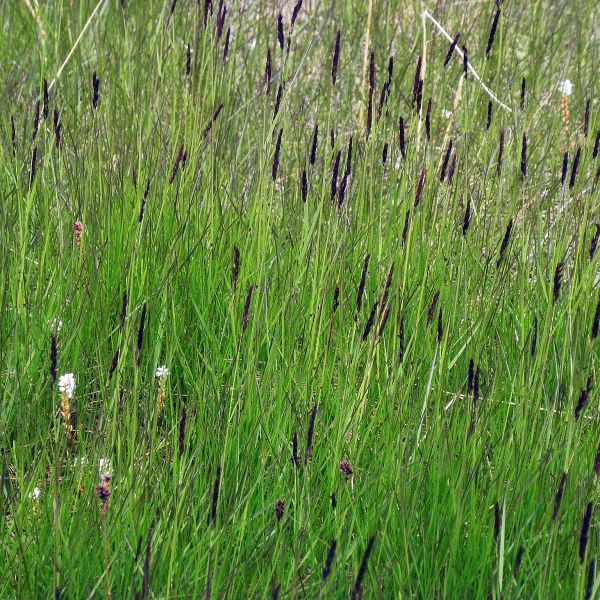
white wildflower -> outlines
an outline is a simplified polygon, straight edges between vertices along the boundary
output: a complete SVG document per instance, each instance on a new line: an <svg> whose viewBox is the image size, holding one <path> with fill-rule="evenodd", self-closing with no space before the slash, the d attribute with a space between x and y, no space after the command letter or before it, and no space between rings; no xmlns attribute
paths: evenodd
<svg viewBox="0 0 600 600"><path fill-rule="evenodd" d="M452 111L446 109L442 109L441 114L444 118L448 119L452 117L453 113Z"/></svg>
<svg viewBox="0 0 600 600"><path fill-rule="evenodd" d="M59 390L61 394L65 394L69 399L73 398L74 391L76 386L74 376L72 373L66 373L59 378Z"/></svg>
<svg viewBox="0 0 600 600"><path fill-rule="evenodd" d="M166 365L157 368L156 373L156 377L159 379L165 379L168 375L168 369Z"/></svg>
<svg viewBox="0 0 600 600"><path fill-rule="evenodd" d="M50 325L51 332L55 334L55 335L59 333L62 327L63 323L61 319L57 317L54 318L48 321L49 327Z"/></svg>
<svg viewBox="0 0 600 600"><path fill-rule="evenodd" d="M98 465L99 475L101 479L107 476L111 478L112 468L112 464L110 458L100 457Z"/></svg>
<svg viewBox="0 0 600 600"><path fill-rule="evenodd" d="M31 500L36 501L40 498L41 494L41 491L39 487L35 487L29 495L29 496Z"/></svg>
<svg viewBox="0 0 600 600"><path fill-rule="evenodd" d="M573 89L573 85L570 80L567 79L558 83L558 91L564 96L570 96L572 93Z"/></svg>

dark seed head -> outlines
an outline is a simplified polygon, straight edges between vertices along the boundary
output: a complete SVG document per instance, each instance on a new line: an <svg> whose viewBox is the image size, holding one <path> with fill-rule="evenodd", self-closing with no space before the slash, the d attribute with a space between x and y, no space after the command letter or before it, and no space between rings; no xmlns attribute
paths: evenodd
<svg viewBox="0 0 600 600"><path fill-rule="evenodd" d="M34 116L33 128L31 140L34 141L37 135L39 129L40 115L40 104L39 99L36 103L35 111Z"/></svg>
<svg viewBox="0 0 600 600"><path fill-rule="evenodd" d="M331 181L331 192L330 199L333 204L337 192L338 176L339 168L341 157L341 150L338 150L336 154L333 166Z"/></svg>
<svg viewBox="0 0 600 600"><path fill-rule="evenodd" d="M520 104L520 109L522 112L525 110L526 96L526 80L524 76L522 79L521 87Z"/></svg>
<svg viewBox="0 0 600 600"><path fill-rule="evenodd" d="M280 106L282 97L282 92L283 88L282 84L279 84L277 92L275 105L274 108L273 120L275 119L279 111Z"/></svg>
<svg viewBox="0 0 600 600"><path fill-rule="evenodd" d="M575 408L575 420L578 420L582 411L587 403L593 384L591 376L587 380L585 388L581 389L579 398L577 404Z"/></svg>
<svg viewBox="0 0 600 600"><path fill-rule="evenodd" d="M368 560L374 544L375 540L374 534L369 540L363 556L359 570L356 578L351 597L352 600L357 600L361 594L362 588L362 582L366 573L368 564Z"/></svg>
<svg viewBox="0 0 600 600"><path fill-rule="evenodd" d="M472 357L469 362L468 372L467 387L467 392L469 393L471 392L473 388L474 372L474 362Z"/></svg>
<svg viewBox="0 0 600 600"><path fill-rule="evenodd" d="M596 136L592 155L594 160L597 158L600 147L600 129L598 129L597 132Z"/></svg>
<svg viewBox="0 0 600 600"><path fill-rule="evenodd" d="M14 117L15 116L11 115L11 136L12 148L13 156L16 156L17 143L17 139L16 128ZM599 131L599 136L600 134L600 129Z"/></svg>
<svg viewBox="0 0 600 600"><path fill-rule="evenodd" d="M277 140L276 145L273 161L272 170L272 177L273 181L276 181L279 165L281 146L283 132L283 128L280 129Z"/></svg>
<svg viewBox="0 0 600 600"><path fill-rule="evenodd" d="M233 255L231 277L231 284L234 291L235 291L239 274L240 264L240 252L237 246L235 244L233 250Z"/></svg>
<svg viewBox="0 0 600 600"><path fill-rule="evenodd" d="M251 301L254 290L255 285L250 285L247 294L246 298L243 312L242 325L242 336L247 328L249 320L249 313Z"/></svg>
<svg viewBox="0 0 600 600"><path fill-rule="evenodd" d="M491 99L488 103L486 128L488 131L491 125L493 106Z"/></svg>
<svg viewBox="0 0 600 600"><path fill-rule="evenodd" d="M562 501L563 496L566 482L567 478L567 473L563 471L561 478L555 497L554 508L552 517L552 521L555 521L558 515Z"/></svg>
<svg viewBox="0 0 600 600"><path fill-rule="evenodd" d="M293 9L291 20L291 28L293 29L295 23L302 6L303 0L298 0Z"/></svg>
<svg viewBox="0 0 600 600"><path fill-rule="evenodd" d="M298 438L297 433L295 430L292 436L292 461L295 467L297 468L300 464L300 462L298 454Z"/></svg>
<svg viewBox="0 0 600 600"><path fill-rule="evenodd" d="M179 458L183 455L185 448L185 433L187 417L187 412L184 404L180 420L179 433Z"/></svg>
<svg viewBox="0 0 600 600"><path fill-rule="evenodd" d="M582 524L579 546L579 552L580 564L584 564L588 540L590 526L593 506L591 500L587 505Z"/></svg>
<svg viewBox="0 0 600 600"><path fill-rule="evenodd" d="M280 521L284 515L285 504L283 499L278 499L275 505L275 512L277 520L278 521Z"/></svg>
<svg viewBox="0 0 600 600"><path fill-rule="evenodd" d="M221 474L221 465L219 464L217 468L215 480L214 484L212 502L211 517L211 521L213 529L214 529L216 525L217 513L217 509L219 494Z"/></svg>
<svg viewBox="0 0 600 600"><path fill-rule="evenodd" d="M561 184L563 187L565 183L568 170L568 151L565 151L563 158L561 174Z"/></svg>
<svg viewBox="0 0 600 600"><path fill-rule="evenodd" d="M465 80L467 79L468 73L468 51L466 45L462 45L463 57L463 69Z"/></svg>
<svg viewBox="0 0 600 600"><path fill-rule="evenodd" d="M584 126L583 130L584 136L585 137L587 138L589 130L590 108L590 99L587 99L584 114Z"/></svg>
<svg viewBox="0 0 600 600"><path fill-rule="evenodd" d="M600 238L600 223L596 223L596 232L590 243L590 260L594 260L594 254L596 254L596 249L598 246L598 238Z"/></svg>
<svg viewBox="0 0 600 600"><path fill-rule="evenodd" d="M372 328L379 304L378 299L373 305L363 332L362 340L364 343L368 337Z"/></svg>
<svg viewBox="0 0 600 600"><path fill-rule="evenodd" d="M179 150L175 160L171 176L168 183L172 184L173 183L179 171L183 157L185 147L183 141L179 148Z"/></svg>
<svg viewBox="0 0 600 600"><path fill-rule="evenodd" d="M564 268L564 262L560 261L557 265L555 270L553 284L553 301L555 304L558 300L560 295L562 276Z"/></svg>
<svg viewBox="0 0 600 600"><path fill-rule="evenodd" d="M526 133L523 133L522 143L521 164L521 174L524 180L527 173L527 137Z"/></svg>
<svg viewBox="0 0 600 600"><path fill-rule="evenodd" d="M388 320L391 309L391 304L388 304L382 316L378 332L378 337L381 337L384 331L386 324Z"/></svg>
<svg viewBox="0 0 600 600"><path fill-rule="evenodd" d="M308 185L306 168L305 170L304 168L302 173L301 180L301 193L302 201L306 203L307 197Z"/></svg>
<svg viewBox="0 0 600 600"><path fill-rule="evenodd" d="M340 290L338 286L336 286L334 292L332 307L332 314L335 314L339 306L339 296Z"/></svg>
<svg viewBox="0 0 600 600"><path fill-rule="evenodd" d="M460 37L460 32L454 36L446 56L443 66L445 68L449 63L451 59L457 44Z"/></svg>
<svg viewBox="0 0 600 600"><path fill-rule="evenodd" d="M407 158L406 157L405 136L404 125L404 121L402 117L400 117L399 128L399 142L401 154L403 159Z"/></svg>
<svg viewBox="0 0 600 600"><path fill-rule="evenodd" d="M502 164L504 144L505 134L504 129L500 134L499 146L498 151L497 172L498 176L500 176L502 168Z"/></svg>
<svg viewBox="0 0 600 600"><path fill-rule="evenodd" d="M495 501L494 506L494 540L497 542L500 534L501 522L501 518L499 505L498 501Z"/></svg>
<svg viewBox="0 0 600 600"><path fill-rule="evenodd" d="M487 58L489 58L495 36L500 15L500 8L501 7L497 6L494 16L490 32L486 49L485 53Z"/></svg>
<svg viewBox="0 0 600 600"><path fill-rule="evenodd" d="M575 184L578 166L580 160L581 154L581 147L578 147L574 158L570 177L569 186L572 190Z"/></svg>
<svg viewBox="0 0 600 600"><path fill-rule="evenodd" d="M331 569L335 554L336 550L337 543L335 539L332 539L329 548L326 560L324 569L322 575L322 582L324 583L328 578L331 572ZM331 496L334 498L334 495Z"/></svg>
<svg viewBox="0 0 600 600"><path fill-rule="evenodd" d="M438 291L440 290L436 291L433 297L428 311L427 320L427 325L428 327L433 319L433 318L439 298L440 292Z"/></svg>
<svg viewBox="0 0 600 600"><path fill-rule="evenodd" d="M264 80L266 87L266 93L269 95L270 91L271 84L272 68L271 49L272 48L268 47L267 52L266 62L264 76Z"/></svg>
<svg viewBox="0 0 600 600"><path fill-rule="evenodd" d="M305 453L305 463L308 463L312 455L312 448L314 432L314 428L317 411L317 406L316 402L311 412L311 413L307 435L307 441Z"/></svg>
<svg viewBox="0 0 600 600"><path fill-rule="evenodd" d="M44 119L47 119L49 114L49 93L48 82L44 77L43 84L43 112L42 112ZM589 100L588 102L588 108L589 106Z"/></svg>
<svg viewBox="0 0 600 600"><path fill-rule="evenodd" d="M584 600L592 600L592 595L594 586L595 570L595 559L592 559L589 564L587 577L586 584L586 589L585 593Z"/></svg>
<svg viewBox="0 0 600 600"><path fill-rule="evenodd" d="M310 164L311 166L315 164L316 158L317 149L318 141L318 123L316 123L313 131L313 135L310 156Z"/></svg>
<svg viewBox="0 0 600 600"><path fill-rule="evenodd" d="M226 33L223 54L223 61L226 62L230 45L231 33L231 27L229 26Z"/></svg>
<svg viewBox="0 0 600 600"><path fill-rule="evenodd" d="M340 52L340 30L338 30L336 34L336 38L333 57L332 62L332 86L336 84L338 68L339 64Z"/></svg>
<svg viewBox="0 0 600 600"><path fill-rule="evenodd" d="M109 380L111 380L114 373L117 367L120 352L120 348L117 348L117 349L114 354L113 357L109 371Z"/></svg>
<svg viewBox="0 0 600 600"><path fill-rule="evenodd" d="M437 339L438 343L441 343L443 336L443 308L442 310L441 306L438 314L437 335Z"/></svg>
<svg viewBox="0 0 600 600"><path fill-rule="evenodd" d="M466 206L462 229L463 235L467 235L466 234L469 228L471 215L471 203L470 198L467 202L467 206Z"/></svg>
<svg viewBox="0 0 600 600"><path fill-rule="evenodd" d="M191 71L191 48L190 43L187 44L186 59L186 75L189 75Z"/></svg>
<svg viewBox="0 0 600 600"><path fill-rule="evenodd" d="M405 243L407 237L410 220L410 209L407 209L405 216L404 229L403 227L402 237L403 243Z"/></svg>
<svg viewBox="0 0 600 600"><path fill-rule="evenodd" d="M344 474L345 478L348 479L353 475L353 469L348 459L344 459L340 462L339 467L340 471Z"/></svg>
<svg viewBox="0 0 600 600"><path fill-rule="evenodd" d="M32 185L35 179L37 162L38 149L36 145L33 149L31 161L30 176L30 186Z"/></svg>
<svg viewBox="0 0 600 600"><path fill-rule="evenodd" d="M278 14L277 25L277 36L280 47L280 48L283 52L284 46L284 41L283 18L281 13Z"/></svg>
<svg viewBox="0 0 600 600"><path fill-rule="evenodd" d="M451 159L450 165L448 169L448 185L451 185L452 183L455 172L457 160L457 155L455 151L452 156L452 161Z"/></svg>
<svg viewBox="0 0 600 600"><path fill-rule="evenodd" d="M419 93L419 88L421 81L421 75L422 57L420 54L417 61L413 85L413 95L412 99L413 105L417 105L417 101Z"/></svg>
<svg viewBox="0 0 600 600"><path fill-rule="evenodd" d="M502 243L500 249L499 256L496 263L497 269L501 263L509 243L510 239L511 232L513 227L513 219L511 218L508 223Z"/></svg>
<svg viewBox="0 0 600 600"><path fill-rule="evenodd" d="M365 285L368 268L370 258L370 254L367 254L364 259L360 282L358 288L357 298L356 305L356 313L354 319L356 322L362 306L362 302L364 291Z"/></svg>
<svg viewBox="0 0 600 600"><path fill-rule="evenodd" d="M593 321L591 337L593 341L598 335L600 327L600 297L599 297L594 316Z"/></svg>
<svg viewBox="0 0 600 600"><path fill-rule="evenodd" d="M530 355L533 357L535 354L537 342L537 326L538 328L537 316L534 316L533 324L532 329L531 345L530 350Z"/></svg>
<svg viewBox="0 0 600 600"><path fill-rule="evenodd" d="M426 137L429 142L430 138L430 121L431 115L432 99L430 98L428 102L427 110L426 114L425 123L425 127Z"/></svg>
<svg viewBox="0 0 600 600"><path fill-rule="evenodd" d="M518 549L515 561L514 572L514 573L515 578L518 574L521 566L524 549L522 545L520 545Z"/></svg>
<svg viewBox="0 0 600 600"><path fill-rule="evenodd" d="M94 70L92 78L93 89L92 100L92 106L95 111L99 103L99 91L100 81L95 71Z"/></svg>
<svg viewBox="0 0 600 600"><path fill-rule="evenodd" d="M425 182L426 176L426 170L424 167L421 172L417 183L415 195L414 208L417 208L420 202L421 196Z"/></svg>

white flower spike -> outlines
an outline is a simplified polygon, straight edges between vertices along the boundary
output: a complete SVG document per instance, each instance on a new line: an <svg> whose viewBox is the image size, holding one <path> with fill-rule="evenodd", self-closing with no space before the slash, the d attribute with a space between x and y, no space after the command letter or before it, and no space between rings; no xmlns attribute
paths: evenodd
<svg viewBox="0 0 600 600"><path fill-rule="evenodd" d="M99 467L98 465L99 473L99 478L103 478L107 476L111 477L112 473L112 464L110 458L101 457L99 460Z"/></svg>
<svg viewBox="0 0 600 600"><path fill-rule="evenodd" d="M63 323L61 319L57 317L54 318L48 321L52 334L53 332L56 336L59 333L62 327Z"/></svg>
<svg viewBox="0 0 600 600"><path fill-rule="evenodd" d="M35 501L39 500L39 499L41 495L41 491L39 487L35 487L29 495L31 500Z"/></svg>
<svg viewBox="0 0 600 600"><path fill-rule="evenodd" d="M573 85L570 80L566 79L566 80L559 82L558 87L559 92L564 96L570 96L572 93L573 89Z"/></svg>
<svg viewBox="0 0 600 600"><path fill-rule="evenodd" d="M61 394L65 394L70 399L72 399L76 385L74 375L71 373L66 373L59 378L58 388Z"/></svg>
<svg viewBox="0 0 600 600"><path fill-rule="evenodd" d="M165 379L168 375L169 371L166 365L157 368L156 373L156 377L159 379Z"/></svg>

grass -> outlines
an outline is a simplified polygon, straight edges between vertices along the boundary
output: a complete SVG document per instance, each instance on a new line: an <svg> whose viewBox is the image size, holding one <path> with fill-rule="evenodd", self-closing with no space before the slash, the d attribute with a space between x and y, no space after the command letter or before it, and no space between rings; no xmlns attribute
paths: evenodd
<svg viewBox="0 0 600 600"><path fill-rule="evenodd" d="M204 28L204 2L103 2L50 91L48 116L44 118L43 81L52 82L96 6L95 0L47 2L2 0L0 119L1 264L0 327L1 550L0 597L227 598L374 598L590 598L598 595L598 455L600 406L597 391L598 340L592 334L598 302L599 253L591 254L598 213L600 158L593 156L598 128L598 15L591 0L503 2L490 57L485 54L495 3L373 1L369 33L366 3L304 3L291 32L292 3L231 2L219 39L217 3ZM421 12L427 9L468 54L470 64L512 113L494 103L488 130L488 96L456 53L444 69L449 43L427 20L424 39ZM72 372L77 386L67 408L50 371L55 359L57 376ZM424 48L421 114L412 102L416 63ZM331 74L336 31L340 30L340 57L335 86ZM377 114L392 54L393 72L380 119ZM568 77L574 84L573 94L562 100L557 84ZM370 132L369 128L370 50L375 68ZM263 78L268 46L272 57L270 92ZM316 163L310 164L313 130L318 122ZM52 359L52 320L62 320ZM278 44L277 16L281 8L284 50ZM93 108L93 72L99 80L97 106ZM37 100L41 100L39 130L33 135ZM332 172L338 160L338 176L332 204ZM567 151L567 173L561 185L561 167ZM521 149L527 137L526 176ZM405 123L403 157L399 118ZM56 148L56 109L61 139Z"/></svg>

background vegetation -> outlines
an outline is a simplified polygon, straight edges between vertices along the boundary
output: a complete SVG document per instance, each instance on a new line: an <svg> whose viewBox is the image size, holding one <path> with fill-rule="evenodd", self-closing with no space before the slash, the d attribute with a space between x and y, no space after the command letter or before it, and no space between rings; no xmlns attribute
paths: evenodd
<svg viewBox="0 0 600 600"><path fill-rule="evenodd" d="M0 195L0 265L1 597L228 598L282 597L481 598L582 598L597 595L599 434L598 257L598 128L599 22L595 3L589 0L476 2L303 2L292 28L294 3L230 1L222 5L192 1L0 0ZM462 46L473 68L512 112L493 103L471 73L463 77ZM460 40L446 67L449 42L428 20L423 30L423 9ZM56 378L73 372L77 387L66 408ZM331 73L338 30L341 48L335 85ZM563 97L557 87L570 78L574 93ZM485 55L497 9L499 13L492 49ZM167 378L155 377L161 364L168 366ZM310 153L319 124L314 165ZM264 75L269 50L272 77Z"/></svg>

